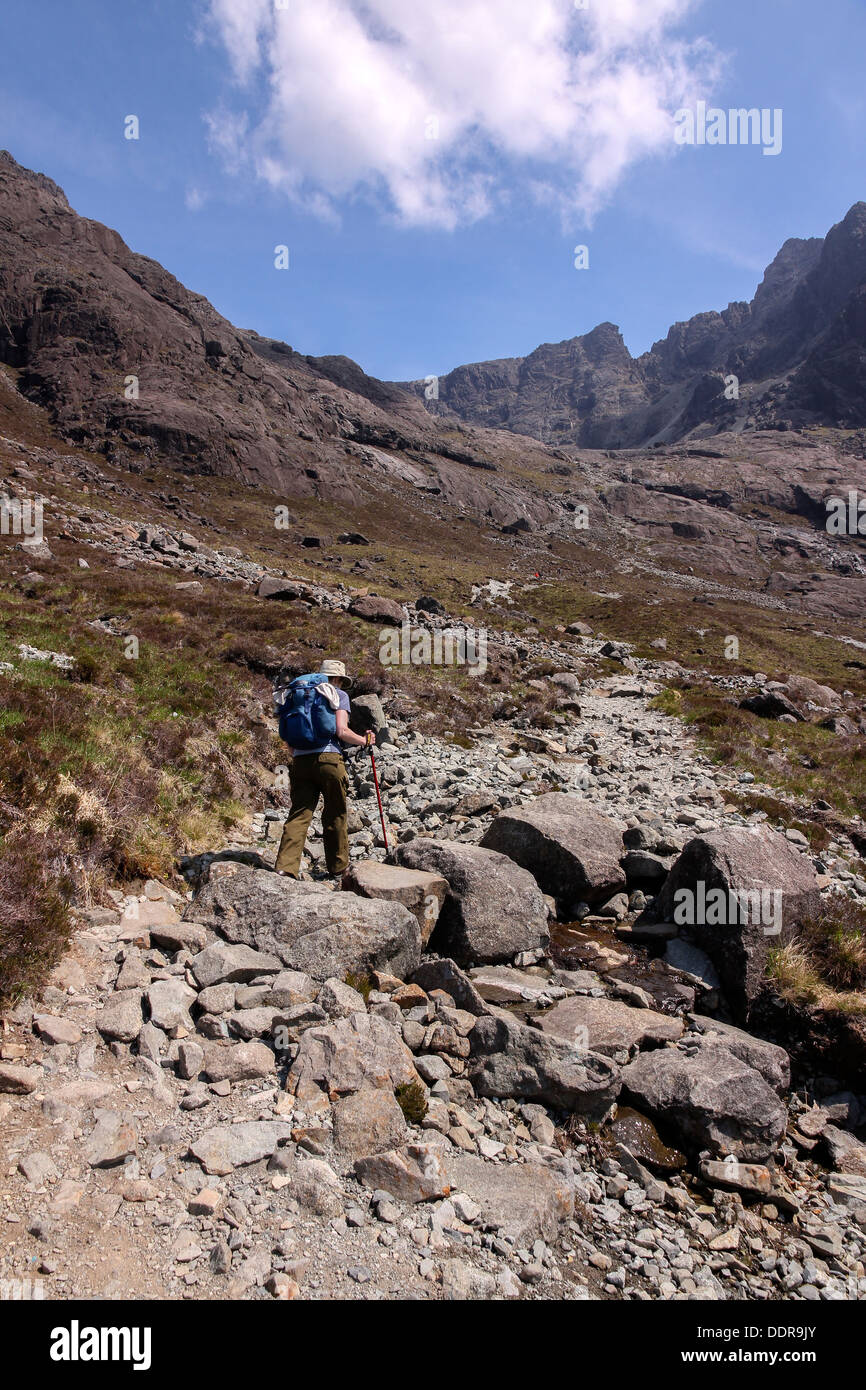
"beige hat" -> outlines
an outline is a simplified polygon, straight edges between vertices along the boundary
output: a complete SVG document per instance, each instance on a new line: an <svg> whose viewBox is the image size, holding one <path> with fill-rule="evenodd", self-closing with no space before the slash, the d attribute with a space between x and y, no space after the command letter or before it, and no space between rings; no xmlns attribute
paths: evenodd
<svg viewBox="0 0 866 1390"><path fill-rule="evenodd" d="M343 678L347 685L352 683L352 678L347 675L346 669L344 663L338 660L328 659L322 662L320 666L321 673L331 677Z"/></svg>

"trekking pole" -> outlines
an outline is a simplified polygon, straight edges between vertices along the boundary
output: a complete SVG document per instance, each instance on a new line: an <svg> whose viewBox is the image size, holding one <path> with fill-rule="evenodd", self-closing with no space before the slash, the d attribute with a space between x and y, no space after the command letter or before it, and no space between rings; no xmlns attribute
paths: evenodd
<svg viewBox="0 0 866 1390"><path fill-rule="evenodd" d="M379 808L383 834L384 843L386 850L389 849L383 809L376 767L375 758L372 745L370 745L370 752L374 783Z"/></svg>

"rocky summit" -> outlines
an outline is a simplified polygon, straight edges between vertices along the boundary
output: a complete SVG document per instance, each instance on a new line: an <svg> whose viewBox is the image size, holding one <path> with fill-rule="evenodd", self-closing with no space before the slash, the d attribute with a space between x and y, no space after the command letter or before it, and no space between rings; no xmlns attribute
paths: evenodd
<svg viewBox="0 0 866 1390"><path fill-rule="evenodd" d="M5 499L0 565L0 1187L0 1279L38 1278L50 1298L313 1300L856 1301L866 1298L866 855L862 769L866 711L865 561L860 533L829 531L825 501L863 486L861 203L823 241L787 242L752 302L682 324L635 362L611 325L530 358L457 370L430 411L411 388L376 381L344 357L312 357L232 324L114 232L75 213L55 182L0 158L0 477ZM349 869L327 878L320 811L314 814L298 881L274 871L290 799L289 752L277 736L273 689L338 652L354 676L352 729L376 734L375 758L347 756ZM745 387L729 411L718 382L734 372Z"/></svg>

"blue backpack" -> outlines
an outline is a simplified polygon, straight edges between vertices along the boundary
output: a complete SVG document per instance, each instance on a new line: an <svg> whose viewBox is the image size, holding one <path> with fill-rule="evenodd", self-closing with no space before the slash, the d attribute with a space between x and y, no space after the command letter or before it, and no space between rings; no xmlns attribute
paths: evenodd
<svg viewBox="0 0 866 1390"><path fill-rule="evenodd" d="M279 735L290 747L301 751L314 749L336 738L336 713L324 695L317 693L315 686L326 683L327 677L321 673L312 673L298 677L285 689L276 692L275 697L279 718Z"/></svg>

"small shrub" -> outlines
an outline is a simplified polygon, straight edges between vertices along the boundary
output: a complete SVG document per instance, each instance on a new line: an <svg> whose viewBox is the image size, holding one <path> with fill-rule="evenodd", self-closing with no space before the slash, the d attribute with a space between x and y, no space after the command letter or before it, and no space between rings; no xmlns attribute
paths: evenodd
<svg viewBox="0 0 866 1390"><path fill-rule="evenodd" d="M395 1095L407 1124L416 1126L421 1124L427 1113L427 1101L423 1086L418 1081L398 1085Z"/></svg>
<svg viewBox="0 0 866 1390"><path fill-rule="evenodd" d="M54 862L55 844L45 836L33 836L26 841L6 839L0 846L0 1000L8 1002L39 988L67 949L71 930L69 904L73 890L73 881L62 873L58 876Z"/></svg>

